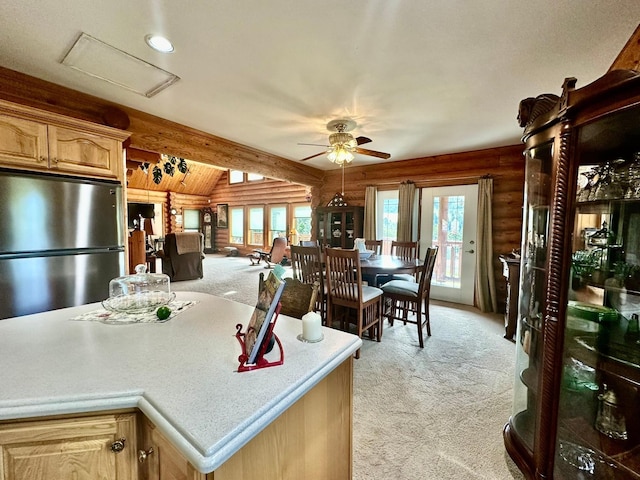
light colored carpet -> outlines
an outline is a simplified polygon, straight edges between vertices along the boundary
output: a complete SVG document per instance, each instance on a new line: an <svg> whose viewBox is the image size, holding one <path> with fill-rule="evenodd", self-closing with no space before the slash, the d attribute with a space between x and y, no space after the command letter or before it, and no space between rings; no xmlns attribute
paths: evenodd
<svg viewBox="0 0 640 480"><path fill-rule="evenodd" d="M502 429L511 412L514 371L514 344L503 338L504 330L502 315L480 313L477 309L434 301L431 305L432 336L426 340L424 350L418 347L416 326L396 322L393 327L385 326L382 342L378 343L365 338L360 359L354 362L354 480L471 479L506 480L523 478L505 453L502 437ZM258 273L269 271L260 266L250 266L248 258L207 255L204 264L204 279L171 283L172 290L205 292L253 305L257 299Z"/></svg>

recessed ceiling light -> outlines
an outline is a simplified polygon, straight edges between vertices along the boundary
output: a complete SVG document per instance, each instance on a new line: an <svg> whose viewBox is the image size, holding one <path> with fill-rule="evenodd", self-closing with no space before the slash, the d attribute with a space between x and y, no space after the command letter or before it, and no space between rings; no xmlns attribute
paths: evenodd
<svg viewBox="0 0 640 480"><path fill-rule="evenodd" d="M147 35L145 38L146 43L152 48L157 51L163 53L170 53L174 51L174 47L172 43L166 38L162 36L156 35Z"/></svg>

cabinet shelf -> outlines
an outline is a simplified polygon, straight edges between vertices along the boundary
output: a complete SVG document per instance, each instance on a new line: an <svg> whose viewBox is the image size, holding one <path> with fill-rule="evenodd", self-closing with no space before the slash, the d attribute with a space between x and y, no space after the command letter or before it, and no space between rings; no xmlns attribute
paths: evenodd
<svg viewBox="0 0 640 480"><path fill-rule="evenodd" d="M640 446L628 447L628 442L612 440L599 432L583 417L576 417L569 420L562 421L559 427L559 433L560 443L596 460L593 474L588 478L599 479L622 478L640 480L640 474L636 473L640 470ZM568 455L568 449L564 449L564 456L562 450L557 454L565 462L569 463ZM616 471L616 475L612 476L611 468ZM606 466L610 468L602 468Z"/></svg>

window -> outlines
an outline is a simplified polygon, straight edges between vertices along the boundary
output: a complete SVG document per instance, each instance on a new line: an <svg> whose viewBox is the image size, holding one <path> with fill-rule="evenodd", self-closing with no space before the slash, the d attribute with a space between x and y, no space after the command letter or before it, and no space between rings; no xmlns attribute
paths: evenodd
<svg viewBox="0 0 640 480"><path fill-rule="evenodd" d="M244 181L244 172L237 170L229 170L229 184L243 183Z"/></svg>
<svg viewBox="0 0 640 480"><path fill-rule="evenodd" d="M200 210L188 209L183 210L183 227L184 231L200 231Z"/></svg>
<svg viewBox="0 0 640 480"><path fill-rule="evenodd" d="M250 206L248 209L248 237L247 244L252 245L257 245L264 246L264 206Z"/></svg>
<svg viewBox="0 0 640 480"><path fill-rule="evenodd" d="M262 175L257 174L253 173L247 173L247 181L259 181L264 179L264 176Z"/></svg>
<svg viewBox="0 0 640 480"><path fill-rule="evenodd" d="M299 243L301 241L307 241L311 239L311 207L307 204L299 204L293 206L293 220L292 224L297 238L295 243ZM294 243L293 238L291 243Z"/></svg>
<svg viewBox="0 0 640 480"><path fill-rule="evenodd" d="M377 239L392 241L397 239L398 208L399 200L399 195L397 190L392 191L382 191L377 193L377 216L376 221Z"/></svg>
<svg viewBox="0 0 640 480"><path fill-rule="evenodd" d="M274 238L279 237L286 237L287 221L287 207L283 205L284 206L271 206L269 216L269 244L273 243Z"/></svg>
<svg viewBox="0 0 640 480"><path fill-rule="evenodd" d="M230 207L230 230L230 243L235 244L244 244L244 207Z"/></svg>

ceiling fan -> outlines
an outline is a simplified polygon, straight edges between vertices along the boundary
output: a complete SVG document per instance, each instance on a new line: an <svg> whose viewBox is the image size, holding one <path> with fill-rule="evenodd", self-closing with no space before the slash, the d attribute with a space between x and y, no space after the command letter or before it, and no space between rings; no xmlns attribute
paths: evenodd
<svg viewBox="0 0 640 480"><path fill-rule="evenodd" d="M361 136L354 138L349 132L353 130L356 126L356 121L349 119L336 119L327 123L327 130L335 133L329 134L329 145L324 145L305 143L300 143L297 145L310 145L327 147L328 150L309 156L300 160L302 162L327 153L329 160L341 166L350 163L354 158L353 152L383 159L388 159L391 155L387 153L360 148L360 145L372 142L368 137Z"/></svg>

